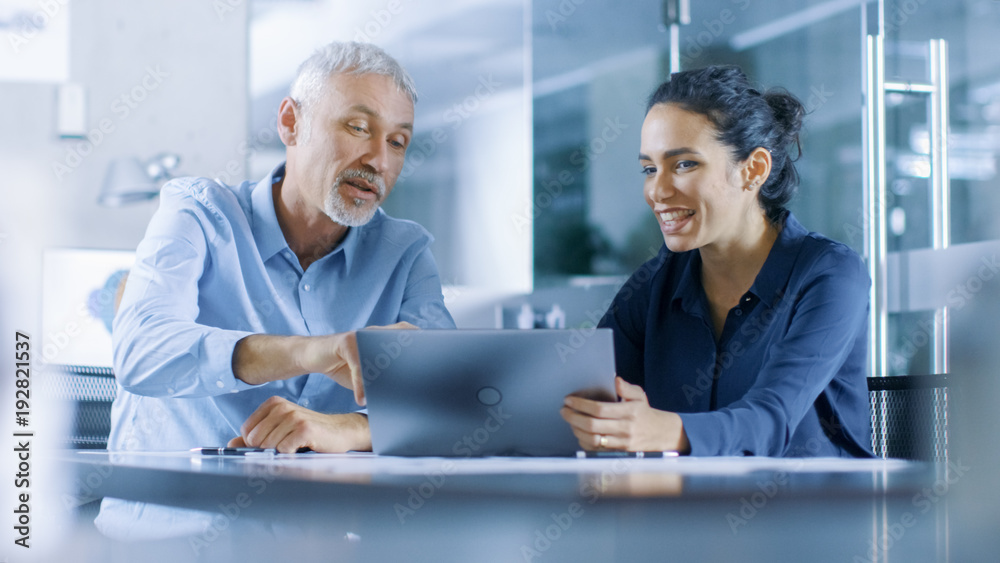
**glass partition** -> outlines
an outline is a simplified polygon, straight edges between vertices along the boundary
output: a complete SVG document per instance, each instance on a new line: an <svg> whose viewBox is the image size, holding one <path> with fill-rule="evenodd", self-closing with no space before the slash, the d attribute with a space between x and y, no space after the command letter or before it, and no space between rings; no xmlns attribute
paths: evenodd
<svg viewBox="0 0 1000 563"><path fill-rule="evenodd" d="M663 240L642 195L642 181L637 160L640 132L647 95L669 76L670 38L663 14L666 2L643 0L623 4L607 2L570 3L557 0L536 0L533 4L533 50L535 237L535 286L578 283L594 276L625 276L656 253ZM862 250L864 223L862 206L861 131L860 11L857 2L808 2L785 0L768 3L766 11L750 0L719 0L690 2L690 23L679 28L679 57L682 70L714 64L738 64L762 87L782 86L800 98L810 111L802 137L801 190L791 208L806 226Z"/></svg>

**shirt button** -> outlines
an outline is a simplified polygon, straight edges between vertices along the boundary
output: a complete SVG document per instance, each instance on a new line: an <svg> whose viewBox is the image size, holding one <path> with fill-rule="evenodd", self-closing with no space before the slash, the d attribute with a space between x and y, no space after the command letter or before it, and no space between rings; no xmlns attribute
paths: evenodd
<svg viewBox="0 0 1000 563"><path fill-rule="evenodd" d="M305 284L303 289L308 292L309 290L310 292L311 286L309 284Z"/></svg>
<svg viewBox="0 0 1000 563"><path fill-rule="evenodd" d="M309 399L303 399L301 403L303 406L308 407L310 403Z"/></svg>
<svg viewBox="0 0 1000 563"><path fill-rule="evenodd" d="M736 309L734 312L735 315L737 316L741 316L743 312L742 311L741 309Z"/></svg>
<svg viewBox="0 0 1000 563"><path fill-rule="evenodd" d="M219 382L218 380L216 384L218 388L223 388L225 385L221 380Z"/></svg>

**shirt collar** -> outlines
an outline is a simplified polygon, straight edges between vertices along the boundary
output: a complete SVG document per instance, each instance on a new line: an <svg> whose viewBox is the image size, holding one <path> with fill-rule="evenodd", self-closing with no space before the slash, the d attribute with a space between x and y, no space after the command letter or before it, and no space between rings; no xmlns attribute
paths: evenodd
<svg viewBox="0 0 1000 563"><path fill-rule="evenodd" d="M700 275L701 265L700 252L696 250L691 251L690 258L687 260L671 300L675 304L680 302L682 310L690 314L694 314L697 308L697 304L702 293L701 279Z"/></svg>
<svg viewBox="0 0 1000 563"><path fill-rule="evenodd" d="M749 291L769 307L773 307L782 297L803 240L808 232L797 220L790 211L785 219L784 224L761 269ZM695 310L695 304L702 292L700 276L701 266L700 253L695 249L687 262L671 299L671 303L680 302L682 309L689 313Z"/></svg>
<svg viewBox="0 0 1000 563"><path fill-rule="evenodd" d="M278 253L286 249L291 252L277 219L273 197L273 184L283 179L285 172L285 163L282 162L254 187L251 194L252 222L252 230L261 258L265 262ZM343 252L345 261L345 270L349 275L363 233L380 223L384 215L384 211L380 207L371 221L362 227L351 227L339 245L320 260L322 260L339 252Z"/></svg>
<svg viewBox="0 0 1000 563"><path fill-rule="evenodd" d="M782 298L801 246L808 232L797 220L794 215L789 212L785 219L784 224L762 268L749 291L755 295L769 307L773 307Z"/></svg>
<svg viewBox="0 0 1000 563"><path fill-rule="evenodd" d="M273 184L283 179L286 164L283 162L278 165L264 178L256 184L251 194L252 231L261 258L265 262L280 251L289 248L277 220L273 197Z"/></svg>
<svg viewBox="0 0 1000 563"><path fill-rule="evenodd" d="M339 245L328 254L328 256L334 255L339 252L343 252L345 263L345 274L351 274L353 262L358 252L357 251L364 232L381 219L381 216L384 212L379 208L372 220L368 223L360 227L349 227L346 235Z"/></svg>

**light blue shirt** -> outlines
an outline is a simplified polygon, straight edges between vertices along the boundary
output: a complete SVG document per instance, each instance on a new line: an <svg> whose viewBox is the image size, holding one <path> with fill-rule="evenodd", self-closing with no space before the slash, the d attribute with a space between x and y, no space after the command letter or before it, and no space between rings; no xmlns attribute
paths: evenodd
<svg viewBox="0 0 1000 563"><path fill-rule="evenodd" d="M405 321L423 328L454 328L454 322L444 305L438 270L429 249L433 237L418 224L389 217L380 209L368 224L350 230L339 246L303 270L286 242L276 218L271 186L285 174L282 163L260 182L229 186L204 178L179 178L162 189L160 204L139 247L113 327L114 368L120 388L112 410L111 450L175 450L203 446L222 446L240 434L239 427L261 403L274 394L321 413L341 413L359 410L351 392L320 373L254 386L235 378L231 362L236 343L249 334L322 335Z"/></svg>

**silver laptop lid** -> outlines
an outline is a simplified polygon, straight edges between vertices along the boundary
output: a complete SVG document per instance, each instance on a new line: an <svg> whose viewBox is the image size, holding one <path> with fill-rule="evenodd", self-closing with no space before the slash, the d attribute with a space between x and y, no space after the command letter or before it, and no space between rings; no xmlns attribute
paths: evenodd
<svg viewBox="0 0 1000 563"><path fill-rule="evenodd" d="M363 330L357 332L373 447L376 454L410 456L476 456L509 455L550 456L572 455L580 448L576 438L559 413L565 396L572 393L609 401L615 398L613 383L615 371L611 329L565 330Z"/></svg>

